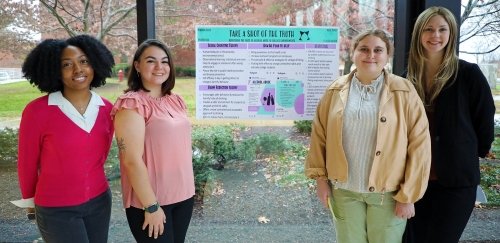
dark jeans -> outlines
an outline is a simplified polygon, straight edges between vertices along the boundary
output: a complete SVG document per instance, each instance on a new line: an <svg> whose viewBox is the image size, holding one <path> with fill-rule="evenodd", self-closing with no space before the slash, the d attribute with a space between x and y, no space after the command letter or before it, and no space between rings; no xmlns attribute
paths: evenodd
<svg viewBox="0 0 500 243"><path fill-rule="evenodd" d="M435 182L429 182L429 185L422 199L415 203L415 217L408 220L405 233L403 237L403 242L408 243L458 243L473 210L476 197L477 186L457 188L450 188L444 187Z"/></svg>
<svg viewBox="0 0 500 243"><path fill-rule="evenodd" d="M142 243L146 242L179 243L184 242L187 231L192 215L194 203L194 197L174 204L161 206L166 216L166 222L164 225L164 231L162 235L159 235L157 239L148 236L148 227L144 230L141 229L144 222L144 210L133 207L126 208L126 214L129 226L133 235L137 242Z"/></svg>
<svg viewBox="0 0 500 243"><path fill-rule="evenodd" d="M109 225L111 212L111 194L109 188L107 191L85 203L77 206L59 207L47 207L35 206L36 214L36 221L44 242L53 243L96 243L107 242L108 238Z"/></svg>

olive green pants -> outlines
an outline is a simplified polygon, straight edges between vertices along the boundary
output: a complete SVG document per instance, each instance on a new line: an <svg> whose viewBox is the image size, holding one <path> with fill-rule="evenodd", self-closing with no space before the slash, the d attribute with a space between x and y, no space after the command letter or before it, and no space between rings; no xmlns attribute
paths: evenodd
<svg viewBox="0 0 500 243"><path fill-rule="evenodd" d="M395 201L392 197L395 192L379 193L359 193L341 189L332 189L333 195L330 202L332 206L333 218L336 231L337 243L398 243L402 242L402 236L404 232L406 224L406 219L399 218L395 214Z"/></svg>

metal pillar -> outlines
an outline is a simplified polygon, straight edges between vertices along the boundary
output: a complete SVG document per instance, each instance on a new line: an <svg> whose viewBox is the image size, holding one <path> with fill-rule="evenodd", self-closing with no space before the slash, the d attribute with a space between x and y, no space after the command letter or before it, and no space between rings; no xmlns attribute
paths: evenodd
<svg viewBox="0 0 500 243"><path fill-rule="evenodd" d="M393 73L397 75L402 75L405 71L407 67L407 62L410 43L412 36L413 27L417 17L422 12L427 8L433 6L441 6L447 8L455 15L458 25L460 25L461 9L460 0L417 0L419 1L411 0L395 0L394 46ZM457 46L457 53L458 51L458 44Z"/></svg>
<svg viewBox="0 0 500 243"><path fill-rule="evenodd" d="M155 0L136 0L137 23L137 27L138 45L147 39L152 39L156 38L155 27Z"/></svg>

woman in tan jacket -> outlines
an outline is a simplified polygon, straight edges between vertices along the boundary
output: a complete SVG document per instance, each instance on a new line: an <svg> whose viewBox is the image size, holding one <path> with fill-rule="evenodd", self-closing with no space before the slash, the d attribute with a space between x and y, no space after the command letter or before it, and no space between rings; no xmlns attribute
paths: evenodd
<svg viewBox="0 0 500 243"><path fill-rule="evenodd" d="M384 68L392 52L392 47L386 32L379 30L370 30L362 33L353 40L352 57L357 69L348 74L337 79L329 86L318 105L312 128L310 149L305 166L305 172L308 177L316 180L318 197L325 207L331 206L336 229L337 242L400 242L405 228L406 220L414 216L414 208L413 203L420 199L426 190L430 167L431 151L427 119L424 107L412 84L407 80L388 73Z"/></svg>

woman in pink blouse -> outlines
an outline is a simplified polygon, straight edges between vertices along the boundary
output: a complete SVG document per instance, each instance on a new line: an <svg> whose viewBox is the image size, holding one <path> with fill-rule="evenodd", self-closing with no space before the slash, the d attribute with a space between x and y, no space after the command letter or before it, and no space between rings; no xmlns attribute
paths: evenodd
<svg viewBox="0 0 500 243"><path fill-rule="evenodd" d="M191 133L191 125L188 119L186 105L183 99L178 95L171 92L175 83L175 71L170 52L165 44L157 40L146 40L138 48L135 54L128 77L128 89L119 97L114 106L112 113L120 155L122 179L123 201L130 229L138 242L183 242L191 219L194 202L195 189L192 162Z"/></svg>

